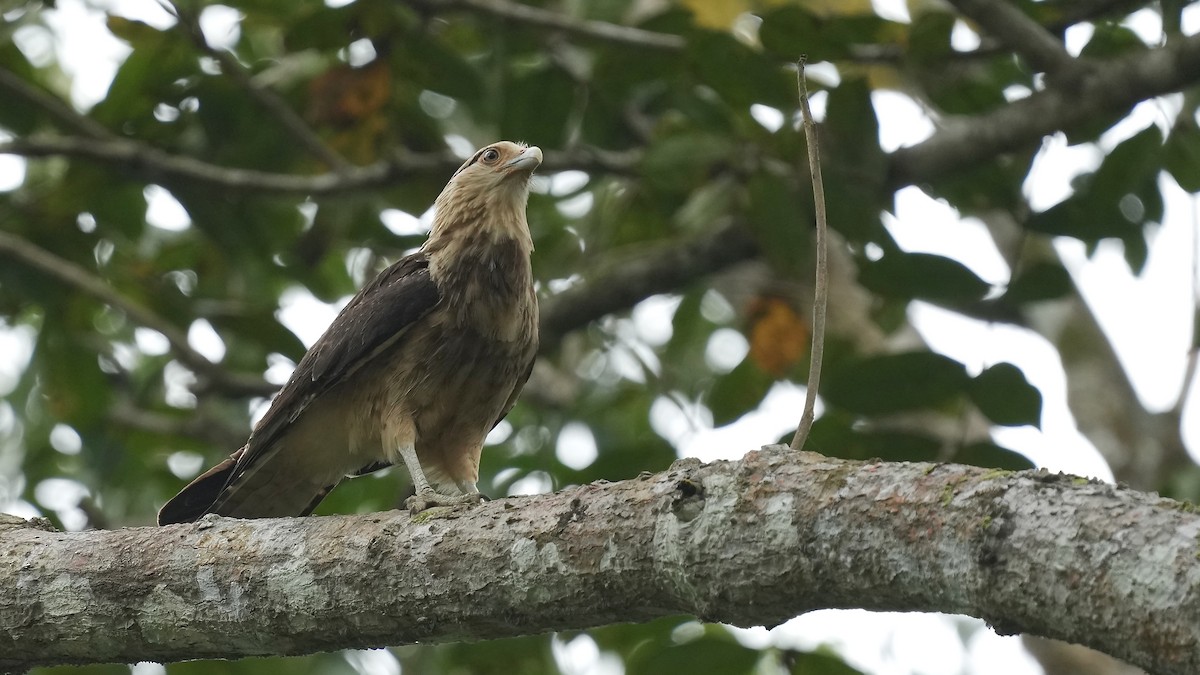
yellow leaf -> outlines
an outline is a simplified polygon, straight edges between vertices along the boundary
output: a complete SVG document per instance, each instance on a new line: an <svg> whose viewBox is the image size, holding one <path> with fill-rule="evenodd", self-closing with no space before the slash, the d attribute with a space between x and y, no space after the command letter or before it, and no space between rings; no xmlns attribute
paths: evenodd
<svg viewBox="0 0 1200 675"><path fill-rule="evenodd" d="M691 11L697 26L713 29L727 29L731 27L735 19L743 13L751 9L751 0L678 0L678 3Z"/></svg>
<svg viewBox="0 0 1200 675"><path fill-rule="evenodd" d="M786 374L806 353L809 336L807 323L783 298L766 296L753 299L750 308L750 357L763 371L777 378Z"/></svg>
<svg viewBox="0 0 1200 675"><path fill-rule="evenodd" d="M383 107L390 98L392 89L391 74L386 61L377 60L360 68L353 68L347 65L335 66L314 79L309 86L309 97L308 116L314 123L338 126L351 126L371 117Z"/></svg>

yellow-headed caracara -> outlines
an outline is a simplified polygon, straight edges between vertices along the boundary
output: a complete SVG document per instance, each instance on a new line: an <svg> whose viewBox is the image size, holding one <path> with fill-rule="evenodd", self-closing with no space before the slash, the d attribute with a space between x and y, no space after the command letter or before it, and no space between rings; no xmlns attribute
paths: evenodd
<svg viewBox="0 0 1200 675"><path fill-rule="evenodd" d="M476 486L481 449L486 435L512 408L530 373L537 349L538 310L529 258L533 247L525 215L530 177L543 158L539 148L500 141L478 150L453 176L436 201L433 227L424 247L387 268L357 293L307 353L240 450L190 483L159 511L159 524L191 522L208 513L245 518L307 515L343 477L365 473L394 463L406 466L417 491L407 504L415 512L430 506L473 502L482 498Z"/></svg>

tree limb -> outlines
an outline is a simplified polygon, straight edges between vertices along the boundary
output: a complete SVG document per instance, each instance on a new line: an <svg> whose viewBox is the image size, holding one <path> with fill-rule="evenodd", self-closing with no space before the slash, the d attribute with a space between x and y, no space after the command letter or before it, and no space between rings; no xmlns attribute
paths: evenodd
<svg viewBox="0 0 1200 675"><path fill-rule="evenodd" d="M847 462L771 446L737 461L704 465L688 459L655 476L455 509L438 509L414 520L404 513L247 521L209 517L196 524L64 534L8 525L0 532L0 623L0 668L19 669L39 665L307 653L342 648L504 637L685 613L742 626L775 625L805 611L830 607L961 613L982 617L1003 632L1029 632L1091 645L1163 675L1182 675L1200 670L1200 562L1196 554L1200 517L1180 503L1114 486L1040 471L1013 474L964 466Z"/></svg>
<svg viewBox="0 0 1200 675"><path fill-rule="evenodd" d="M539 341L544 351L556 349L563 335L609 313L625 309L654 294L676 290L690 282L758 254L757 244L742 223L730 222L709 234L688 241L670 243L633 256L585 280L584 284L550 297L543 302Z"/></svg>
<svg viewBox="0 0 1200 675"><path fill-rule="evenodd" d="M1173 91L1200 80L1200 36L1192 36L1168 45L1106 62L1072 83L1046 89L987 114L975 116L968 121L948 125L926 141L894 152L890 155L889 188L893 189L932 179L1033 142L1047 134L1073 127L1104 112L1120 111L1146 99Z"/></svg>
<svg viewBox="0 0 1200 675"><path fill-rule="evenodd" d="M1061 42L1052 35L1047 29L1024 13L1021 9L1005 0L949 0L959 11L973 20L1026 60L1035 70L1049 75L1068 74L1078 69L1080 65L1067 51Z"/></svg>
<svg viewBox="0 0 1200 675"><path fill-rule="evenodd" d="M563 14L505 0L408 0L408 4L430 11L440 11L464 9L541 28L547 28L585 38L656 50L681 51L687 44L682 36L645 30L601 21L573 19Z"/></svg>

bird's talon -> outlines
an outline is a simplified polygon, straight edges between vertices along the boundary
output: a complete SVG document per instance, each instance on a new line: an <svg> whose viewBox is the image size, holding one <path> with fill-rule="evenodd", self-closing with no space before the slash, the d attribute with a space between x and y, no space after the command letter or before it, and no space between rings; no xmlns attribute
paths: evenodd
<svg viewBox="0 0 1200 675"><path fill-rule="evenodd" d="M488 499L482 493L476 492L457 495L447 495L430 490L424 492L420 492L410 497L405 501L405 505L413 515L437 506L454 506L479 503Z"/></svg>

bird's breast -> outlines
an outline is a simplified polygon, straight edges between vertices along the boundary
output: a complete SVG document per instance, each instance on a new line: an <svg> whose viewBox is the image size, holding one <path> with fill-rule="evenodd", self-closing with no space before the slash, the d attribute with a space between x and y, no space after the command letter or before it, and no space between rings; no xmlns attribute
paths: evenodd
<svg viewBox="0 0 1200 675"><path fill-rule="evenodd" d="M504 237L498 241L481 232L478 236L461 237L455 244L444 249L431 261L431 271L441 294L441 306L445 311L445 318L452 327L475 332L487 339L508 343L523 342L531 336L536 341L538 310L533 284L528 248L516 239Z"/></svg>

